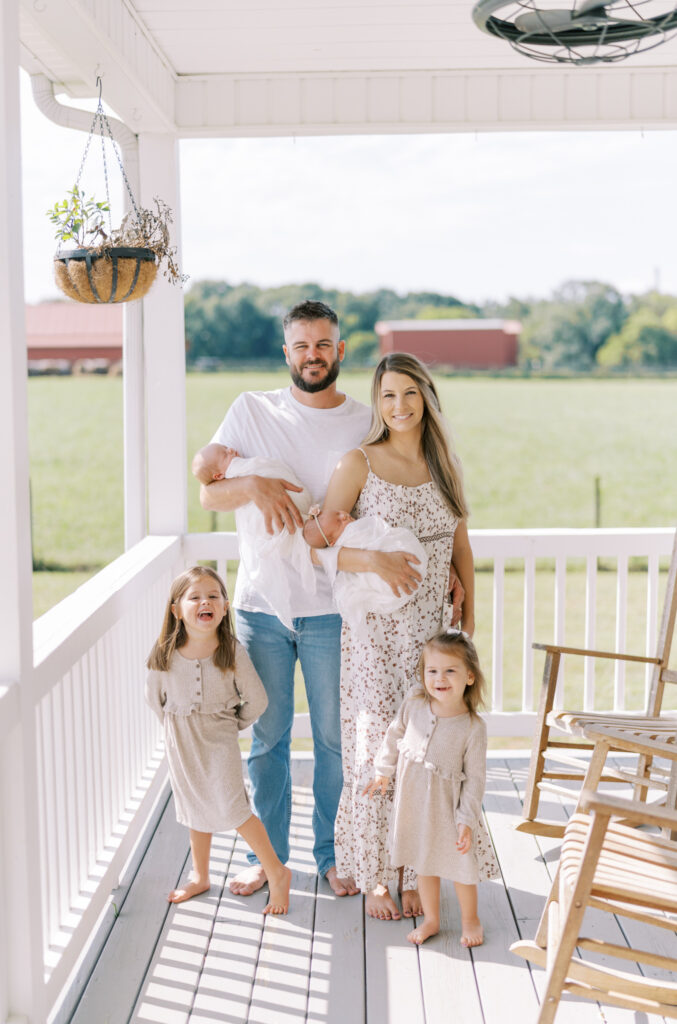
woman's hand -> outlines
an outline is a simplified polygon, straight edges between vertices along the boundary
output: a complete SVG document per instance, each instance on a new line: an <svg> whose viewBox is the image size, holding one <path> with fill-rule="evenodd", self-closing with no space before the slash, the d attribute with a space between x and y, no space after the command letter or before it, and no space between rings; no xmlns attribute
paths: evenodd
<svg viewBox="0 0 677 1024"><path fill-rule="evenodd" d="M472 837L472 831L468 825L464 824L457 825L457 837L458 835L456 846L458 851L463 854L468 853L471 847Z"/></svg>
<svg viewBox="0 0 677 1024"><path fill-rule="evenodd" d="M447 599L449 604L453 606L453 611L451 623L452 626L457 626L462 618L463 603L465 595L465 590L460 579L456 573L453 564L450 564L447 592Z"/></svg>
<svg viewBox="0 0 677 1024"><path fill-rule="evenodd" d="M370 800L378 789L382 795L386 794L389 778L382 776L376 776L376 778L363 789L362 796L368 795Z"/></svg>
<svg viewBox="0 0 677 1024"><path fill-rule="evenodd" d="M411 553L403 552L376 552L372 552L372 564L370 568L380 576L391 588L395 596L414 593L423 577L415 567L421 560Z"/></svg>

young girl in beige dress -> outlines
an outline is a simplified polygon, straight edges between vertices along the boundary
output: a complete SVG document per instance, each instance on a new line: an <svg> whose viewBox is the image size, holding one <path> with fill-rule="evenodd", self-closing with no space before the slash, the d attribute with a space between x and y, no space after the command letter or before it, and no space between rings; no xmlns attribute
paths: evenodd
<svg viewBox="0 0 677 1024"><path fill-rule="evenodd" d="M474 645L467 635L457 629L450 629L425 643L419 666L420 685L409 691L374 760L375 779L365 788L365 795L385 794L395 775L394 804L387 847L393 864L410 864L416 869L424 917L422 923L408 934L409 942L420 944L440 930L440 878L453 880L461 911L461 943L466 947L482 944L483 930L478 916L477 881L497 876L499 868L480 814L485 785L487 736L485 723L476 712L483 703L484 679Z"/></svg>
<svg viewBox="0 0 677 1024"><path fill-rule="evenodd" d="M196 566L183 573L173 581L160 636L149 653L146 700L163 724L167 757L178 822L189 827L193 870L189 882L169 893L168 901L179 903L210 889L209 864L212 833L236 829L258 857L265 870L270 889L269 901L262 913L282 914L288 911L291 871L278 860L262 822L251 812L243 781L238 734L260 716L267 706L266 692L244 648L233 636L225 587L219 576L210 568Z"/></svg>

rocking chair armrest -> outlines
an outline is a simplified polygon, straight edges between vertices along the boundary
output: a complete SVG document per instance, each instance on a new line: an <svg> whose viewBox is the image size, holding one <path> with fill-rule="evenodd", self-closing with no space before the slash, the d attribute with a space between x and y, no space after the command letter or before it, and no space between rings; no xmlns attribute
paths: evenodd
<svg viewBox="0 0 677 1024"><path fill-rule="evenodd" d="M622 653L601 651L569 647L553 644L546 644L534 642L531 647L535 650L542 650L549 653L572 654L582 656L643 663L646 664L660 664L662 659L655 657L633 655Z"/></svg>
<svg viewBox="0 0 677 1024"><path fill-rule="evenodd" d="M675 744L651 738L651 731L642 732L641 718L639 716L636 725L632 729L614 725L605 725L597 724L588 726L584 730L585 738L593 742L605 742L615 750L621 750L653 757L661 757L677 762L677 718L674 723L674 728L676 740Z"/></svg>
<svg viewBox="0 0 677 1024"><path fill-rule="evenodd" d="M648 805L644 802L617 797L608 796L595 791L584 789L581 794L578 809L586 813L594 813L609 814L637 824L649 824L673 831L677 831L677 812L669 810L657 810L654 805Z"/></svg>

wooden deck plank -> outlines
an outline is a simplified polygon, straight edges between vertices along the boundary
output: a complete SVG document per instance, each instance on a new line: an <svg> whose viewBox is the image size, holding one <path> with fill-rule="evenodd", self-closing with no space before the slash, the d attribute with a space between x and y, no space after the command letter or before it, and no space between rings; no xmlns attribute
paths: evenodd
<svg viewBox="0 0 677 1024"><path fill-rule="evenodd" d="M325 879L318 879L315 919L310 973L307 1021L313 1024L364 1024L366 1011L365 992L363 896L336 898ZM338 962L341 966L340 972L335 969Z"/></svg>
<svg viewBox="0 0 677 1024"><path fill-rule="evenodd" d="M163 814L133 881L124 904L71 1019L71 1024L91 1024L95 1021L105 1021L109 1024L127 1024L146 974L157 940L165 924L169 910L165 895L176 885L182 874L189 854L187 830L176 822L173 799L169 799Z"/></svg>
<svg viewBox="0 0 677 1024"><path fill-rule="evenodd" d="M213 1024L218 1021L240 1024L247 1020L264 924L263 910L267 901L267 888L247 897L236 897L231 894L226 883L220 898L212 935L204 962L189 1020L190 1024ZM247 845L238 839L235 843L227 878L247 867Z"/></svg>
<svg viewBox="0 0 677 1024"><path fill-rule="evenodd" d="M483 1016L471 952L460 945L460 914L453 883L443 879L441 886L441 932L427 941L419 950L419 957L422 988L427 1022L441 1022L450 1018L450 1011L453 1006L453 1019L464 1024L483 1024Z"/></svg>
<svg viewBox="0 0 677 1024"><path fill-rule="evenodd" d="M131 1019L134 1024L185 1024L189 1019L212 936L214 924L234 845L234 833L226 833L213 836L210 860L210 877L213 882L209 891L183 903L170 905L170 909Z"/></svg>
<svg viewBox="0 0 677 1024"><path fill-rule="evenodd" d="M420 978L418 951L407 939L407 935L414 925L413 919L403 917L399 920L385 921L365 917L365 966L367 1021L371 1024L426 1024ZM397 902L396 885L391 883L391 894Z"/></svg>

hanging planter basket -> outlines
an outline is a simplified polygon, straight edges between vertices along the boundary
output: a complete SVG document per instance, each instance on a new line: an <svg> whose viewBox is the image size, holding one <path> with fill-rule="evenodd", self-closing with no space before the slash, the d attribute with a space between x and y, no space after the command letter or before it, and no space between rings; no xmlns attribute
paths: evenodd
<svg viewBox="0 0 677 1024"><path fill-rule="evenodd" d="M75 185L67 193L67 198L48 211L48 216L55 226L59 247L54 257L55 283L65 295L78 302L95 304L120 303L142 298L149 290L161 265L164 275L173 283L183 283L186 279L179 270L175 248L170 245L169 225L172 221L171 209L161 200L155 197L153 209L138 208L102 105L101 80L97 79L99 99ZM106 135L113 146L128 196L130 212L126 214L118 228L112 228L105 145ZM96 202L93 197L87 199L79 184L92 140L96 133L100 136L106 188L106 202ZM78 246L72 249L62 249L64 243Z"/></svg>
<svg viewBox="0 0 677 1024"><path fill-rule="evenodd" d="M68 297L82 303L119 303L141 298L148 292L157 274L157 264L155 255L152 250L144 248L115 247L104 250L83 248L57 254L54 260L55 281L60 290Z"/></svg>

